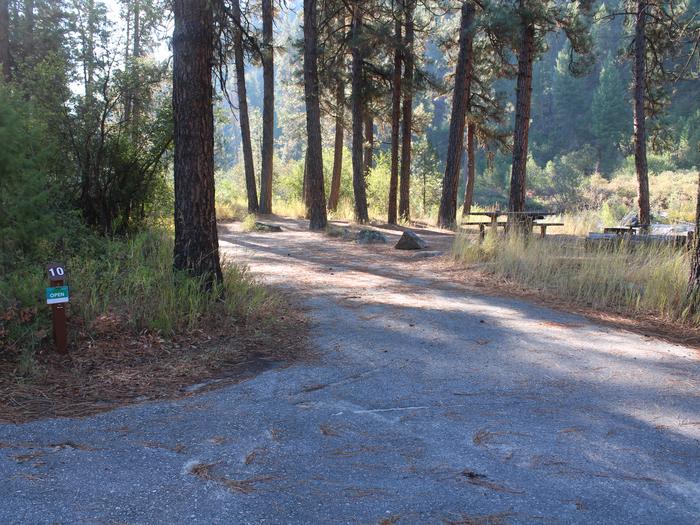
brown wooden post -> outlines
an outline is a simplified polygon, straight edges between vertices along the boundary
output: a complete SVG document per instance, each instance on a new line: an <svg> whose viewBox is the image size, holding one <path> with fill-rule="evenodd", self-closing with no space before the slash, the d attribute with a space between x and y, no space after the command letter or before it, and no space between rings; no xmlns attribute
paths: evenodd
<svg viewBox="0 0 700 525"><path fill-rule="evenodd" d="M56 351L61 354L66 354L68 341L65 302L63 303L51 304L52 312L53 335ZM50 287L57 287L65 285L65 278L66 274L64 264L52 264L47 267L47 274L49 278Z"/></svg>

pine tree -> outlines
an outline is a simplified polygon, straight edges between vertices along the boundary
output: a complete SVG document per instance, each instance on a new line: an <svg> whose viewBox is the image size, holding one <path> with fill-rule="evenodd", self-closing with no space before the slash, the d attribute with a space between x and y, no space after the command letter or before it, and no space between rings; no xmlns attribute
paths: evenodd
<svg viewBox="0 0 700 525"><path fill-rule="evenodd" d="M325 229L327 222L325 200L321 138L319 87L317 64L318 41L317 24L317 0L304 0L304 78L307 128L307 140L306 161L308 192L307 206L309 211L309 228L313 230Z"/></svg>
<svg viewBox="0 0 700 525"><path fill-rule="evenodd" d="M389 191L388 214L387 223L396 225L397 219L397 208L399 165L400 141L401 109L402 71L403 60L402 49L402 29L401 10L395 8L398 2L392 0L392 14L394 18L394 48L393 57L392 86L391 127L391 157Z"/></svg>
<svg viewBox="0 0 700 525"><path fill-rule="evenodd" d="M622 16L629 28L631 43L628 47L627 56L631 64L632 74L633 135L635 166L638 184L639 223L645 228L649 227L651 220L647 153L648 131L647 119L663 112L669 101L668 84L684 77L687 70L683 65L689 57L687 53L689 48L691 55L697 52L694 36L696 30L698 14L689 10L691 4L685 3L678 4L665 0L628 0L625 4L625 9L620 13L611 13L611 17Z"/></svg>
<svg viewBox="0 0 700 525"><path fill-rule="evenodd" d="M438 225L445 228L450 228L454 227L457 211L457 194L459 178L459 171L462 155L466 114L470 98L473 66L473 50L475 7L471 1L467 0L462 4L459 43L459 54L457 60L450 126L449 141L446 165L442 186L442 195L438 217Z"/></svg>
<svg viewBox="0 0 700 525"><path fill-rule="evenodd" d="M175 190L175 233L174 266L176 270L182 270L203 279L203 285L209 289L217 282L223 281L219 258L218 239L214 201L214 161L213 157L214 139L212 70L214 34L212 6L209 0L175 0L173 6L175 24L173 36L173 101L175 132L174 172Z"/></svg>
<svg viewBox="0 0 700 525"><path fill-rule="evenodd" d="M401 165L399 183L399 217L405 221L410 221L410 186L413 120L413 94L415 89L414 82L415 65L414 44L414 16L416 4L416 0L403 0L404 10L404 44L403 48L404 72L402 83L403 102L402 111Z"/></svg>
<svg viewBox="0 0 700 525"><path fill-rule="evenodd" d="M240 0L232 0L231 13L233 25L232 29L233 33L232 41L235 67L240 128L246 186L248 210L251 214L259 210L252 146L245 74L245 61L243 37L243 30L240 5Z"/></svg>
<svg viewBox="0 0 700 525"><path fill-rule="evenodd" d="M490 32L494 41L498 41L504 48L512 44L517 50L517 67L515 119L513 134L512 159L509 210L516 213L525 211L526 173L532 90L533 62L543 51L547 34L562 30L570 43L572 60L569 66L573 74L582 74L590 66L592 46L589 28L592 5L591 1L564 4L550 0L520 0L515 5L504 1L498 2L489 13L490 20Z"/></svg>
<svg viewBox="0 0 700 525"><path fill-rule="evenodd" d="M366 52L363 40L363 14L364 9L363 2L355 0L352 5L352 97L352 153L353 175L353 186L355 201L355 220L360 223L365 223L369 221L366 193L366 183L364 175L363 142L363 136L365 93L363 74L363 63Z"/></svg>
<svg viewBox="0 0 700 525"><path fill-rule="evenodd" d="M592 129L598 151L602 171L606 173L610 171L620 153L620 148L630 135L630 108L628 91L613 58L609 55L603 64L599 76L598 85L593 96L591 107Z"/></svg>
<svg viewBox="0 0 700 525"><path fill-rule="evenodd" d="M274 111L275 107L274 96L274 58L273 35L273 22L274 16L272 0L262 0L262 24L263 28L262 35L261 58L263 70L263 130L261 160L260 204L259 209L260 213L267 214L272 213L273 160L274 156Z"/></svg>

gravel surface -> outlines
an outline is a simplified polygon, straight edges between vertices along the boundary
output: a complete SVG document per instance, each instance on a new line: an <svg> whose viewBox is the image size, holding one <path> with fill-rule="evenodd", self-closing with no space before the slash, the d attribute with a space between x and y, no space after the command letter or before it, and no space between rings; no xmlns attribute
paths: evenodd
<svg viewBox="0 0 700 525"><path fill-rule="evenodd" d="M416 523L665 523L700 524L700 363L696 350L594 324L582 318L512 299L478 295L439 278L435 269L440 256L422 259L392 249L401 231L383 231L391 240L386 246L365 246L308 233L300 222L279 220L284 232L240 234L233 225L222 226L221 245L230 258L246 262L269 282L294 290L310 311L315 359L269 370L245 382L171 402L143 403L84 419L58 419L0 427L0 524L66 523L403 524ZM449 236L422 230L431 250L448 251Z"/></svg>

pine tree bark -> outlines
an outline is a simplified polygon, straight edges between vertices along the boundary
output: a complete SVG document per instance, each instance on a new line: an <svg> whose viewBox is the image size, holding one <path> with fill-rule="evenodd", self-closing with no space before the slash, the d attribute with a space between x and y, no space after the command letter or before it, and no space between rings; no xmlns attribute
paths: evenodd
<svg viewBox="0 0 700 525"><path fill-rule="evenodd" d="M646 137L645 101L646 89L646 15L647 4L646 0L637 0L637 12L635 24L635 54L633 71L634 85L633 89L634 109L634 144L635 164L638 186L639 223L643 228L648 228L650 224L650 211Z"/></svg>
<svg viewBox="0 0 700 525"><path fill-rule="evenodd" d="M304 86L306 107L308 171L307 176L307 181L309 189L309 228L314 231L326 228L327 220L323 171L320 104L319 97L319 86L317 64L318 47L317 0L304 0Z"/></svg>
<svg viewBox="0 0 700 525"><path fill-rule="evenodd" d="M259 212L265 214L272 214L272 188L274 144L274 79L273 24L273 9L272 0L262 0L262 24L263 28L262 56L263 78L263 117L261 167L260 200Z"/></svg>
<svg viewBox="0 0 700 525"><path fill-rule="evenodd" d="M8 81L11 79L10 58L9 33L9 0L0 0L0 63L2 70L2 76L3 80Z"/></svg>
<svg viewBox="0 0 700 525"><path fill-rule="evenodd" d="M259 208L254 165L250 125L245 74L245 65L243 43L243 36L241 26L241 19L240 0L232 0L232 15L234 26L233 44L239 114L239 123L240 127L248 207L249 213L256 213Z"/></svg>
<svg viewBox="0 0 700 525"><path fill-rule="evenodd" d="M405 22L404 71L402 84L403 96L403 111L401 162L399 187L399 217L405 221L410 221L410 180L411 168L412 138L413 96L414 56L413 46L414 40L414 23L413 16L416 0L404 0Z"/></svg>
<svg viewBox="0 0 700 525"><path fill-rule="evenodd" d="M210 289L215 281L223 282L219 258L214 193L214 133L211 68L213 61L213 13L209 0L174 0L173 7L175 24L173 36L173 89L174 135L175 229L174 268L203 279L204 288Z"/></svg>
<svg viewBox="0 0 700 525"><path fill-rule="evenodd" d="M470 214L473 201L474 186L475 178L475 162L474 158L475 138L475 124L469 121L467 128L467 164L465 168L466 175L465 188L465 192L462 215L464 216Z"/></svg>
<svg viewBox="0 0 700 525"><path fill-rule="evenodd" d="M328 209L334 212L337 208L339 199L343 158L344 132L345 87L343 83L339 81L336 87L336 99L335 103L336 109L335 122L334 155L330 192L328 202Z"/></svg>
<svg viewBox="0 0 700 525"><path fill-rule="evenodd" d="M466 114L470 96L473 56L472 50L473 44L473 28L475 9L471 1L466 1L462 6L460 27L459 50L455 74L455 78L446 165L442 187L442 194L438 217L438 225L444 228L453 228L456 222L457 208L457 197L461 159L463 151L463 146Z"/></svg>
<svg viewBox="0 0 700 525"><path fill-rule="evenodd" d="M365 177L368 177L373 166L374 140L374 120L371 114L367 111L365 111L364 134L364 147L363 160Z"/></svg>
<svg viewBox="0 0 700 525"><path fill-rule="evenodd" d="M366 183L364 175L363 148L364 101L363 80L363 45L361 41L362 35L362 4L361 0L354 0L353 5L352 32L352 129L353 136L352 141L353 187L355 201L354 208L356 221L360 223L369 222L366 194Z"/></svg>
<svg viewBox="0 0 700 525"><path fill-rule="evenodd" d="M535 30L533 23L523 21L518 61L518 67L516 91L516 110L513 141L512 166L509 208L510 212L521 212L525 210L526 175L526 168L528 152L528 139L531 103L532 79L532 67L534 54Z"/></svg>
<svg viewBox="0 0 700 525"><path fill-rule="evenodd" d="M401 51L402 29L401 19L397 13L395 24L395 33L396 47L394 51L394 66L392 78L392 110L391 133L391 159L388 208L388 224L397 224L397 200L398 192L400 132L401 108L401 88L402 66L402 55Z"/></svg>

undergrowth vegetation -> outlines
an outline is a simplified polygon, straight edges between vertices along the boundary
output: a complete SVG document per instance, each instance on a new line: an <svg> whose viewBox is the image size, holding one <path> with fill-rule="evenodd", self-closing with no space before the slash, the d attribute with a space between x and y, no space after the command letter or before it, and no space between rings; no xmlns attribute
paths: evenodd
<svg viewBox="0 0 700 525"><path fill-rule="evenodd" d="M695 324L700 323L700 315L689 313L686 297L690 260L688 251L667 246L631 246L624 242L614 246L587 246L582 240L553 238L542 239L488 234L481 244L471 236L462 234L456 238L452 253L458 261L472 265L516 284L569 302L598 308L611 309L629 314L643 313L674 321L685 321Z"/></svg>
<svg viewBox="0 0 700 525"><path fill-rule="evenodd" d="M151 229L125 239L100 239L92 241L99 245L99 254L88 252L70 257L66 260L71 298L68 308L72 339L97 337L105 322L114 325L127 336L149 331L166 337L193 331L214 322L232 327L250 322L263 323L279 300L252 278L244 267L227 263L223 264L224 282L210 291L205 291L200 280L172 270L173 237L166 229ZM35 351L50 343L50 310L43 300L46 278L43 266L32 264L4 275L0 282L0 350L18 356L20 372L27 374L32 373Z"/></svg>
<svg viewBox="0 0 700 525"><path fill-rule="evenodd" d="M208 292L198 279L173 271L173 231L162 225L166 208L140 221L138 227L118 235L87 225L73 193L65 191L61 181L67 174L57 172L59 167L56 138L36 117L36 108L19 94L4 85L0 85L0 208L0 359L15 363L20 374L31 374L37 351L51 342L50 308L45 304L44 290L48 283L44 266L51 261L67 264L71 301L68 306L71 339L75 347L97 337L97 324L106 320L118 327L124 339L147 331L166 337L203 327L215 316L222 314L222 322L234 327L253 318L261 320L276 300L251 278L245 269L233 264L224 264L224 283Z"/></svg>

